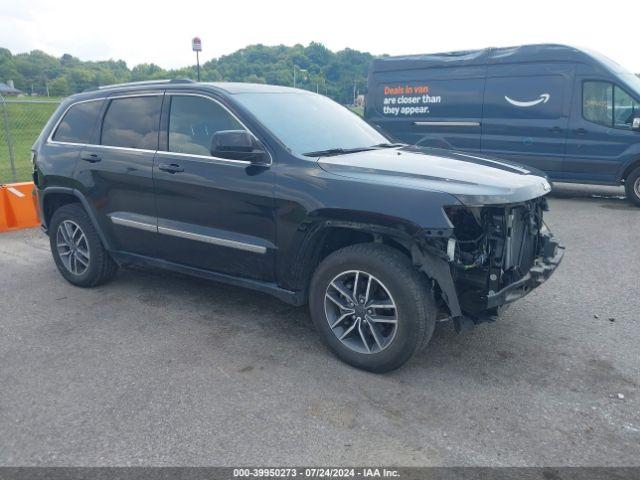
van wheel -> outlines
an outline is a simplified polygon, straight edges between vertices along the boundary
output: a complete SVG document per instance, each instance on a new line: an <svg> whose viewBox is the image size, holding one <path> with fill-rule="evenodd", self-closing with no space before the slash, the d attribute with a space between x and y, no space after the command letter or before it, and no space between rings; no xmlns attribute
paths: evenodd
<svg viewBox="0 0 640 480"><path fill-rule="evenodd" d="M640 166L631 171L625 180L625 185L626 195L629 200L633 202L636 206L640 206Z"/></svg>
<svg viewBox="0 0 640 480"><path fill-rule="evenodd" d="M91 221L81 205L73 203L62 206L54 212L49 228L50 246L57 268L65 279L76 286L85 287L93 287L106 283L114 277L117 271L117 265L112 259L104 247Z"/></svg>
<svg viewBox="0 0 640 480"><path fill-rule="evenodd" d="M312 320L323 341L340 359L355 367L377 373L382 373L396 369L413 357L431 338L435 326L436 310L431 288L426 278L414 268L409 258L393 248L378 244L357 244L336 251L323 260L314 273L311 283L309 303Z"/></svg>

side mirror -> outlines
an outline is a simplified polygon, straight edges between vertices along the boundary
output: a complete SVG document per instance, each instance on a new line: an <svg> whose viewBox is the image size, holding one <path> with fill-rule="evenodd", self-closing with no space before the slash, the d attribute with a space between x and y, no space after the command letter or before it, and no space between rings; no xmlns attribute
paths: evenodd
<svg viewBox="0 0 640 480"><path fill-rule="evenodd" d="M223 130L214 133L211 142L211 155L216 157L235 160L248 161L253 164L264 165L269 164L270 159L268 154L257 139L246 130Z"/></svg>
<svg viewBox="0 0 640 480"><path fill-rule="evenodd" d="M632 130L640 131L640 117L634 117L632 121Z"/></svg>

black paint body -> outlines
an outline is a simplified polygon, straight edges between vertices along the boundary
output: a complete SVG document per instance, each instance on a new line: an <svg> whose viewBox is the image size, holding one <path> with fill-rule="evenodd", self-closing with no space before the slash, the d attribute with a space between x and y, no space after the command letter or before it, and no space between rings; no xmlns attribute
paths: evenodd
<svg viewBox="0 0 640 480"><path fill-rule="evenodd" d="M550 188L543 174L507 162L490 160L444 150L400 147L325 158L311 158L293 154L233 97L238 93L249 91L291 91L285 88L242 84L167 83L155 85L127 86L84 93L68 98L50 120L34 147L36 156L34 176L45 231L54 205L79 200L88 212L108 250L120 264L148 264L262 290L299 305L305 301L309 280L331 233L339 229L394 243L411 254L415 261L431 257L418 254L431 239L452 237L454 228L443 209L448 206L509 205L530 201L547 193ZM169 153L167 147L168 97L177 94L211 97L231 111L264 146L272 160L269 166ZM100 146L100 119L95 123L91 144L67 144L50 140L51 133L68 107L76 102L103 98L102 114L113 96L160 95L163 101L157 149L141 150ZM147 230L114 223L113 216L152 227ZM250 250L200 241L204 237L247 246ZM161 234L161 230L187 232L191 238ZM175 165L180 171L166 171L165 165Z"/></svg>

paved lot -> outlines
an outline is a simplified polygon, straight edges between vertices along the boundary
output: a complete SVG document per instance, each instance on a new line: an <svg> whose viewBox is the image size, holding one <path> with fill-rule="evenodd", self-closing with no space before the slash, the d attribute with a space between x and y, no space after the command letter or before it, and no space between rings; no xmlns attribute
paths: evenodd
<svg viewBox="0 0 640 480"><path fill-rule="evenodd" d="M397 372L381 376L360 372L335 360L317 341L306 308L293 308L261 294L184 277L134 270L123 270L112 284L93 290L76 289L63 281L54 267L45 237L37 230L0 235L0 465L235 465L239 464L562 465L640 465L640 211L619 198L621 189L561 186L552 199L548 223L569 248L562 266L548 283L512 307L501 321L458 336L448 324L439 324L429 348L412 363Z"/></svg>

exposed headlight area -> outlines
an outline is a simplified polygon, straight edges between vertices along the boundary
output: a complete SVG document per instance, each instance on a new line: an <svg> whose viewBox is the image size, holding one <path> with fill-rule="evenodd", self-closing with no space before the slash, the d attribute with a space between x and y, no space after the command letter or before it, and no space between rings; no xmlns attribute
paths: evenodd
<svg viewBox="0 0 640 480"><path fill-rule="evenodd" d="M538 285L532 281L538 267L546 272L543 266L558 255L558 246L543 221L543 212L548 209L546 199L542 197L516 204L469 207L465 206L447 206L443 209L453 228L453 234L442 248L446 253L462 310L472 315L519 298ZM517 291L507 295L507 290L521 284ZM549 275L540 275L536 281L542 283Z"/></svg>

